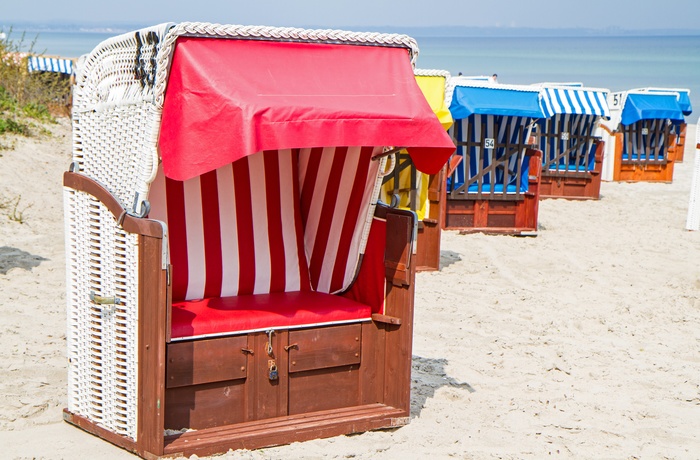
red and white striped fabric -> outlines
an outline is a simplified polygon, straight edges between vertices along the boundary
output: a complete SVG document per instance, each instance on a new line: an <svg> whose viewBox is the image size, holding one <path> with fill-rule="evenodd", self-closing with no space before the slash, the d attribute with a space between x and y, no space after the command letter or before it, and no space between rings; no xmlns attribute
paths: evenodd
<svg viewBox="0 0 700 460"><path fill-rule="evenodd" d="M368 232L371 221L368 216L370 206L378 197L373 196L379 163L371 160L372 156L378 154L382 147L328 147L324 148L301 149L299 154L301 193L301 215L304 226L304 237L312 290L325 293L336 293L347 289L352 283L357 272L360 253L364 250L362 238L365 228Z"/></svg>
<svg viewBox="0 0 700 460"><path fill-rule="evenodd" d="M173 301L255 294L312 290L325 293L336 293L347 289L354 280L363 246L363 234L372 221L368 218L379 164L371 159L380 147L331 147L260 152L185 182L167 179L160 170L150 189L151 217L166 222L172 268Z"/></svg>
<svg viewBox="0 0 700 460"><path fill-rule="evenodd" d="M166 222L169 233L170 260L173 267L172 278L173 301L264 293L302 291L310 289L307 260L304 252L303 229L300 214L298 168L298 152L290 150L260 152L184 182L165 178L161 169L151 187L149 198L151 209L149 217Z"/></svg>

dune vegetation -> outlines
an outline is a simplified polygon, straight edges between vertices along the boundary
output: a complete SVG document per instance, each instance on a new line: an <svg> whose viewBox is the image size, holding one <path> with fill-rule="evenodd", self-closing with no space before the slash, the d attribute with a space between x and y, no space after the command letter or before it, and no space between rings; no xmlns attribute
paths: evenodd
<svg viewBox="0 0 700 460"><path fill-rule="evenodd" d="M42 124L55 122L55 116L67 116L70 112L71 88L70 78L65 75L49 72L29 72L27 62L28 56L38 54L33 52L34 42L27 43L24 34L16 40L12 38L12 31L2 33L0 41L0 136L10 133L19 135L28 136L45 133ZM29 48L28 52L20 51Z"/></svg>

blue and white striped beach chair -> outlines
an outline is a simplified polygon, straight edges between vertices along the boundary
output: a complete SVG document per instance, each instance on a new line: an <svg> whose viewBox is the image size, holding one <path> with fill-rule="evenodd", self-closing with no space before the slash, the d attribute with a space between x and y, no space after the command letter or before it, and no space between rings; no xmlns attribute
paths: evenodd
<svg viewBox="0 0 700 460"><path fill-rule="evenodd" d="M654 181L671 182L673 177L673 167L678 149L677 140L685 123L684 110L681 106L681 93L673 90L664 91L659 88L647 88L613 93L608 96L611 113L611 123L614 127L615 137L614 162L605 161L604 178L622 181ZM691 111L689 102L685 106L685 112ZM605 172L605 168L612 168L612 174Z"/></svg>
<svg viewBox="0 0 700 460"><path fill-rule="evenodd" d="M447 206L445 227L479 231L498 231L508 233L536 232L536 209L524 217L523 203L538 195L540 164L533 169L531 158L537 152L530 149L530 136L535 120L546 116L542 106L539 88L491 83L455 76L447 86L447 101L455 123L450 132L456 140L457 149L455 155L463 160L446 181Z"/></svg>
<svg viewBox="0 0 700 460"><path fill-rule="evenodd" d="M69 75L73 75L74 71L73 61L69 59L51 57L31 56L28 59L28 72L52 72Z"/></svg>
<svg viewBox="0 0 700 460"><path fill-rule="evenodd" d="M536 136L539 140L539 147L543 153L543 163L541 197L589 198L598 199L600 192L600 174L602 166L603 146L597 133L601 119L609 119L610 115L606 98L610 90L604 89L585 88L580 83L568 84L543 83L536 85L542 89L543 102L547 113L552 114L549 118L543 118L538 121Z"/></svg>

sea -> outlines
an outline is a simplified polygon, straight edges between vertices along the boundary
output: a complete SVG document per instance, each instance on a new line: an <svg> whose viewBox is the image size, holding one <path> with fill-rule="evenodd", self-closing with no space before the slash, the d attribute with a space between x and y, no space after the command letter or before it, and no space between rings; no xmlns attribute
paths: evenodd
<svg viewBox="0 0 700 460"><path fill-rule="evenodd" d="M447 70L454 75L487 75L498 74L498 82L509 84L529 84L541 82L579 82L588 87L603 88L616 91L647 87L686 88L691 90L690 97L695 112L686 119L690 123L696 123L700 114L700 34L684 36L610 36L553 36L487 36L414 36L419 43L420 52L417 63L418 68ZM104 31L45 31L25 34L25 44L33 43L33 50L38 53L74 58L89 52L102 41L119 33ZM14 32L12 38L18 38Z"/></svg>

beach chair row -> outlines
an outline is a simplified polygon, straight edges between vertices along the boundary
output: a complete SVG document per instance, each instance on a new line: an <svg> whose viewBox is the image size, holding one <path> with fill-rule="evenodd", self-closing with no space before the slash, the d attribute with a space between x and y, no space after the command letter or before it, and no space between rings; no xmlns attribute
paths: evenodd
<svg viewBox="0 0 700 460"><path fill-rule="evenodd" d="M439 231L432 232L429 224L439 220L438 228L474 232L533 235L537 233L538 205L540 198L600 199L601 180L671 182L674 163L682 161L686 129L685 117L692 112L688 89L647 88L613 93L606 89L588 88L579 83L542 83L530 85L502 85L484 77L450 76L447 72L417 70L418 81L431 80L434 87L445 87L445 92L424 90L435 112L440 113L456 145L455 153L438 177L412 177L408 171L386 186L386 201L393 192L400 205L418 212L420 219L429 214L419 232L418 270L438 270Z"/></svg>

